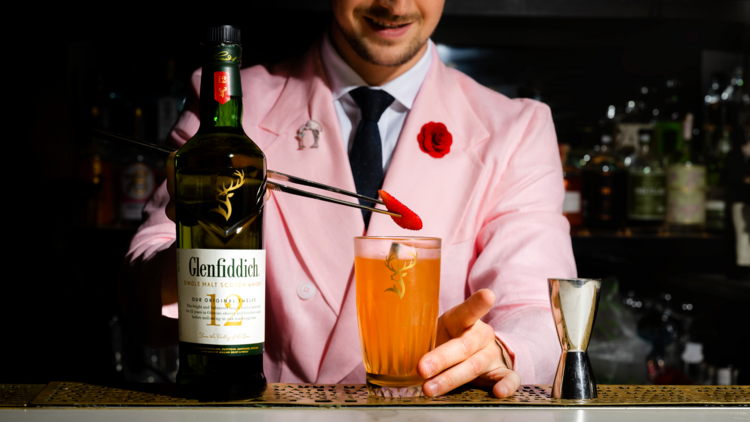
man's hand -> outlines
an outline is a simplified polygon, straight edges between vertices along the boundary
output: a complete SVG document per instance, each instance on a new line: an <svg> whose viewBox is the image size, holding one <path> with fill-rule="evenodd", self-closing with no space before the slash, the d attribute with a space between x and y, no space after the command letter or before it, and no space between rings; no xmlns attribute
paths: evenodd
<svg viewBox="0 0 750 422"><path fill-rule="evenodd" d="M174 167L175 161L176 151L170 154L167 158L165 166L166 167L167 187L168 192L170 198L165 210L167 216L171 221L176 222L175 203L175 184Z"/></svg>
<svg viewBox="0 0 750 422"><path fill-rule="evenodd" d="M498 398L513 395L520 385L520 376L505 365L501 347L497 344L494 329L480 320L492 307L496 296L489 290L483 289L476 292L464 302L444 313L438 321L436 348L422 357L418 365L418 373L426 380L423 385L423 390L426 395L431 397L446 393L468 382L472 381L481 386L493 386L493 392Z"/></svg>

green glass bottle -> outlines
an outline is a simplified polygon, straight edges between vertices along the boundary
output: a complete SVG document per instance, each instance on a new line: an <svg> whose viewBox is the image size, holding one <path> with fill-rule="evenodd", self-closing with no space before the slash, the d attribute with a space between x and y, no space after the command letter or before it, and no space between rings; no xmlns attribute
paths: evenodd
<svg viewBox="0 0 750 422"><path fill-rule="evenodd" d="M683 143L681 151L676 154L675 158L667 168L667 201L666 228L669 232L680 233L700 232L704 229L705 221L705 199L706 167L692 158L691 137L692 139L693 117L689 112L683 122Z"/></svg>
<svg viewBox="0 0 750 422"><path fill-rule="evenodd" d="M650 149L652 130L640 130L639 135L639 151L632 155L628 169L628 191L627 210L628 224L632 231L657 232L664 222L666 206L666 178L664 170L658 157Z"/></svg>
<svg viewBox="0 0 750 422"><path fill-rule="evenodd" d="M246 135L242 127L242 92L239 69L241 59L240 30L231 26L209 27L202 49L204 53L200 93L200 129L177 153L175 161L175 180L177 231L177 266L179 317L180 366L177 376L178 388L182 396L207 400L224 400L245 399L260 396L267 386L263 368L263 352L265 320L265 255L262 232L266 182L266 159L259 147Z"/></svg>

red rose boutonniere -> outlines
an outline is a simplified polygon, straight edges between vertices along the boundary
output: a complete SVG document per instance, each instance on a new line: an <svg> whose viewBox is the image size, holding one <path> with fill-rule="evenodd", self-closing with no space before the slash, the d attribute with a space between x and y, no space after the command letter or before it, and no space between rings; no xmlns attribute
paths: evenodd
<svg viewBox="0 0 750 422"><path fill-rule="evenodd" d="M452 144L452 136L443 123L429 122L423 126L417 138L421 150L434 158L441 158L450 152L450 148Z"/></svg>

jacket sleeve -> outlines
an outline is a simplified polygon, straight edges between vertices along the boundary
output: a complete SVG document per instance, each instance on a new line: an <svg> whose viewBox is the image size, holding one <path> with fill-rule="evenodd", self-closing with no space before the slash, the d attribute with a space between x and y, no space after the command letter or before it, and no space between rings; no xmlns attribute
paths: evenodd
<svg viewBox="0 0 750 422"><path fill-rule="evenodd" d="M147 345L155 347L177 344L177 319L175 223L166 216L165 209L169 201L166 182L160 185L144 207L143 214L144 219L130 243L128 252L123 262L119 279L118 292L120 307L128 326L138 340ZM168 140L169 144L178 148L197 132L199 124L198 115L198 104L196 88L200 77L197 72L193 76L193 90L188 96L186 106Z"/></svg>
<svg viewBox="0 0 750 422"><path fill-rule="evenodd" d="M525 113L527 123L514 149L510 149L509 158L494 188L488 211L478 234L476 246L477 258L469 273L469 287L471 292L484 288L492 289L496 296L496 303L484 320L493 327L499 340L503 343L510 354L514 369L520 376L523 384L549 384L553 380L561 351L551 314L547 278L575 278L576 272L569 232L569 223L562 213L564 189L555 133L550 111L546 105L524 99L530 104Z"/></svg>

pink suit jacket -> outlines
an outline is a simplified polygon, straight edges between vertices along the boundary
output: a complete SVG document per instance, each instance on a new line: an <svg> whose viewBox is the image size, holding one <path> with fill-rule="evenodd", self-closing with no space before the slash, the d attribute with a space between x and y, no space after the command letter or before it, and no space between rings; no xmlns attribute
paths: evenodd
<svg viewBox="0 0 750 422"><path fill-rule="evenodd" d="M441 312L454 307L480 288L492 289L497 303L483 320L492 326L509 351L523 384L552 382L560 352L547 294L547 277L574 277L576 273L567 220L562 216L563 182L553 123L548 106L531 100L512 100L481 86L465 75L442 65L435 50L433 63L403 127L382 188L419 213L425 225L421 233L401 229L387 216L373 215L367 235L417 235L441 237L443 241L440 300ZM272 191L266 206L264 228L267 257L267 299L265 372L270 382L313 382L318 383L365 382L358 335L353 276L353 238L365 232L360 210ZM243 128L266 154L269 168L355 192L356 188L317 45L303 56L271 68L256 66L241 71L244 97ZM154 278L154 282L176 283L172 260L162 258L174 252L175 226L163 213L169 196L162 185L145 208L146 220L133 239L128 257L131 276ZM449 153L438 160L421 151L416 137L427 122L443 122L454 139ZM191 101L172 133L172 140L180 146L198 130L197 101ZM297 129L312 118L323 126L318 149L298 149ZM318 290L308 301L297 295L299 284L312 281ZM177 317L174 298L163 298L163 315ZM200 69L192 77L193 98L198 98ZM147 270L149 261L165 262L163 272Z"/></svg>

